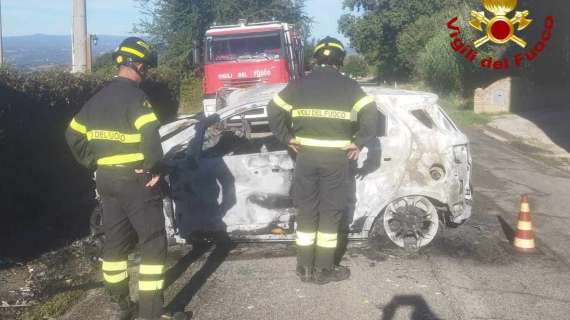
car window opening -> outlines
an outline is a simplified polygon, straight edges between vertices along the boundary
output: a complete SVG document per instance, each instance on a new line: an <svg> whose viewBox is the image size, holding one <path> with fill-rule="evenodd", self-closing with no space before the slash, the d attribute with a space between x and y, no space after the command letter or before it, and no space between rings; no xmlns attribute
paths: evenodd
<svg viewBox="0 0 570 320"><path fill-rule="evenodd" d="M424 110L417 109L419 110L415 110L411 111L411 114L420 122L426 127L430 129L433 129L435 125L432 119L428 113Z"/></svg>
<svg viewBox="0 0 570 320"><path fill-rule="evenodd" d="M256 124L253 119L235 120L241 116L239 114L237 117L233 116L221 122L217 125L207 130L204 145L204 157L219 157L235 155L255 154L287 150L287 147L274 137L267 123L260 124Z"/></svg>

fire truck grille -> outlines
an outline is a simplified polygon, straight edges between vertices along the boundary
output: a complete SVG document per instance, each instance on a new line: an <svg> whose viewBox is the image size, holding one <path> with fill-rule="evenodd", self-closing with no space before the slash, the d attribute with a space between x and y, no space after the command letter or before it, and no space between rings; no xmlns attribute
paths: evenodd
<svg viewBox="0 0 570 320"><path fill-rule="evenodd" d="M223 80L222 82L224 87L229 88L245 88L254 86L261 83L266 79L262 78L242 78L240 79L233 79Z"/></svg>

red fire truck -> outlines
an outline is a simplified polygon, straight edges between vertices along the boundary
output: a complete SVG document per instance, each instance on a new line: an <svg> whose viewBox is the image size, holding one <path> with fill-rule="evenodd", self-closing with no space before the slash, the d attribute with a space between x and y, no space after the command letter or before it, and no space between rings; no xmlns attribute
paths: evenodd
<svg viewBox="0 0 570 320"><path fill-rule="evenodd" d="M215 103L220 92L263 84L286 83L290 80L300 77L304 71L304 59L303 42L300 34L294 25L274 21L270 22L248 23L244 20L240 20L238 25L213 26L207 31L203 49L204 75L203 81L204 105L204 111L207 116L217 111L220 106ZM260 114L252 118L262 118L267 116Z"/></svg>

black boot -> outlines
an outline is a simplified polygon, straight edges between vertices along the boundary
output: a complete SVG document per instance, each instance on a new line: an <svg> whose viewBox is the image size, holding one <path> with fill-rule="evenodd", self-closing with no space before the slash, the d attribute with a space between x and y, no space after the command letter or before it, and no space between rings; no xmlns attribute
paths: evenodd
<svg viewBox="0 0 570 320"><path fill-rule="evenodd" d="M297 266L296 273L299 277L302 282L313 282L314 279L313 274L313 269L314 268L310 267Z"/></svg>
<svg viewBox="0 0 570 320"><path fill-rule="evenodd" d="M335 266L330 269L324 269L316 270L314 276L315 283L321 285L326 284L330 282L337 282L349 279L350 275L350 270L348 267L340 266Z"/></svg>

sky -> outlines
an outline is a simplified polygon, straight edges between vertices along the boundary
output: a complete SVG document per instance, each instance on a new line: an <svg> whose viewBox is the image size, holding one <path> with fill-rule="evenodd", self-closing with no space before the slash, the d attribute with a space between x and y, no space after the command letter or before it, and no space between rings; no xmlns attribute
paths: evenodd
<svg viewBox="0 0 570 320"><path fill-rule="evenodd" d="M345 12L343 11L342 4L343 0L306 0L306 11L314 20L312 28L312 36L318 39L328 36L334 37L344 42L348 40L338 32L338 20Z"/></svg>
<svg viewBox="0 0 570 320"><path fill-rule="evenodd" d="M2 4L2 23L4 36L27 35L41 33L45 34L64 35L71 33L71 22L72 0L0 0ZM138 4L133 0L87 0L88 32L93 34L108 35L130 35L134 25L145 17L140 12ZM343 13L342 6L342 0L307 0L307 13L314 18L313 31L313 37L320 38L329 35L345 40L338 32L337 21Z"/></svg>

